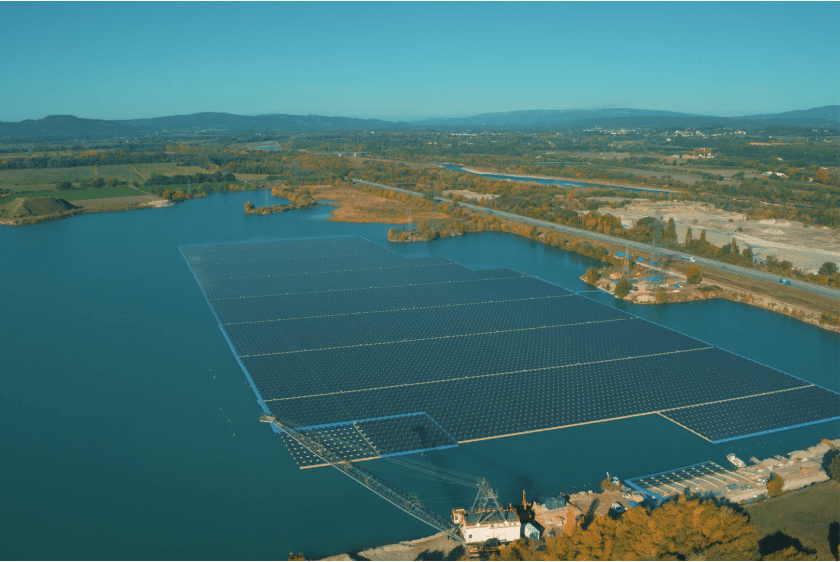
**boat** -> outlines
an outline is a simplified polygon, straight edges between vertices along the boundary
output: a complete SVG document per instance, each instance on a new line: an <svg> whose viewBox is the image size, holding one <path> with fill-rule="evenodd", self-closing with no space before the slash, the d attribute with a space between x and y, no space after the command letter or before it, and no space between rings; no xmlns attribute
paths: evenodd
<svg viewBox="0 0 840 562"><path fill-rule="evenodd" d="M734 453L729 453L731 454L726 455L727 460L737 468L746 468L746 463L737 457L736 457Z"/></svg>

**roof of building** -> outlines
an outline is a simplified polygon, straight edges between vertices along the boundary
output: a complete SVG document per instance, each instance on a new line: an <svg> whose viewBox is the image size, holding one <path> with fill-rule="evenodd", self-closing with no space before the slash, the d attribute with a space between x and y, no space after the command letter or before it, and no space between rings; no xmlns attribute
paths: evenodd
<svg viewBox="0 0 840 562"><path fill-rule="evenodd" d="M545 500L544 505L548 510L558 509L566 507L566 502L564 497L550 497Z"/></svg>
<svg viewBox="0 0 840 562"><path fill-rule="evenodd" d="M475 526L479 525L486 526L505 523L504 522L496 511L491 512L485 511L486 512L472 513L466 513L465 518L465 526ZM518 524L519 522L518 516L514 512L508 511L502 511L501 513L505 516L507 524L515 523Z"/></svg>

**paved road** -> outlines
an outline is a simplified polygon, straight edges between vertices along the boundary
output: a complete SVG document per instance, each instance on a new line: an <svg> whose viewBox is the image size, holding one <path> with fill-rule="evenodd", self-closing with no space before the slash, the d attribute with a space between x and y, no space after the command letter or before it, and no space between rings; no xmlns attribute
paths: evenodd
<svg viewBox="0 0 840 562"><path fill-rule="evenodd" d="M519 221L521 222L606 242L630 248L634 250L648 253L653 250L650 245L634 241L545 221L467 203L458 202L457 205L479 212ZM735 265L724 263L704 257L694 256L695 263L706 267L723 271L736 273L748 277L779 284L779 275ZM790 278L790 286L810 293L840 300L840 290L825 286L808 283ZM353 182L404 193L421 198L424 194L390 186L354 179ZM688 259L688 255L670 249L660 248L660 254L676 259ZM444 203L453 203L450 199L435 197L436 201Z"/></svg>

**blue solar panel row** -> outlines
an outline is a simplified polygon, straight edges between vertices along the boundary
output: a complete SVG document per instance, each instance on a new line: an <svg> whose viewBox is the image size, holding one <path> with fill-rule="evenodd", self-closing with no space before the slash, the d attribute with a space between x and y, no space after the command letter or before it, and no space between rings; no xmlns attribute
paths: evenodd
<svg viewBox="0 0 840 562"><path fill-rule="evenodd" d="M457 378L430 384L384 387L361 392L331 394L266 402L273 413L309 424L328 419L339 421L366 415L377 416L395 415L407 408L421 408L460 442L516 433L670 410L664 413L670 417L677 407L753 394L757 391L768 392L801 387L807 383L715 348L707 348L658 356L471 378ZM732 376L733 367L746 375L746 381ZM469 404L469 414L465 415L464 404Z"/></svg>
<svg viewBox="0 0 840 562"><path fill-rule="evenodd" d="M748 435L760 434L774 429L795 427L823 421L840 419L840 394L817 386L803 386L789 391L767 394L662 412L663 416L695 432L713 442L722 442Z"/></svg>
<svg viewBox="0 0 840 562"><path fill-rule="evenodd" d="M474 271L438 258L407 259L365 240L347 238L181 248L233 348L271 413L304 426L343 423L335 428L318 430L351 458L366 458L371 449L358 427L349 428L347 421L401 415L424 411L430 418L429 436L438 430L460 442L657 412L708 439L720 440L840 417L839 395L664 328L510 270ZM412 450L411 429L393 421L367 427L384 451ZM293 455L304 467L316 461L292 444Z"/></svg>
<svg viewBox="0 0 840 562"><path fill-rule="evenodd" d="M281 260L291 260L303 258L343 256L349 254L394 254L389 249L356 237L352 238L343 238L275 241L191 246L185 246L180 249L191 266L231 263L246 263L252 261Z"/></svg>
<svg viewBox="0 0 840 562"><path fill-rule="evenodd" d="M512 277L518 277L522 275L511 270L475 271L453 264L440 264L436 258L411 260L399 267L338 271L271 277L249 277L207 281L203 283L205 293L210 300L229 298L239 299L271 295L356 290L366 288L447 283L480 279Z"/></svg>
<svg viewBox="0 0 840 562"><path fill-rule="evenodd" d="M352 316L326 316L230 325L225 328L238 352L244 356L259 355L271 348L276 353L287 351L328 349L336 347L437 338L502 331L530 329L615 320L625 320L631 318L625 313L605 307L593 312L587 305L586 299L574 296L536 298L527 300L471 304L356 314ZM571 303L555 303L556 299L569 299ZM346 330L348 323L353 325L354 330Z"/></svg>
<svg viewBox="0 0 840 562"><path fill-rule="evenodd" d="M388 385L410 384L507 372L515 372L597 361L613 360L700 348L708 345L670 331L651 337L654 325L636 319L596 323L415 341L401 341L385 345L372 345L241 357L242 362L260 388L264 399L283 398L327 392L352 391ZM293 373L297 376L277 377L277 373Z"/></svg>
<svg viewBox="0 0 840 562"><path fill-rule="evenodd" d="M500 278L490 271L490 277L481 277L454 283L443 282L413 285L371 288L331 292L300 293L215 301L214 306L221 324L259 322L289 318L335 316L370 312L441 306L562 296L572 294L565 290L530 277L520 276Z"/></svg>

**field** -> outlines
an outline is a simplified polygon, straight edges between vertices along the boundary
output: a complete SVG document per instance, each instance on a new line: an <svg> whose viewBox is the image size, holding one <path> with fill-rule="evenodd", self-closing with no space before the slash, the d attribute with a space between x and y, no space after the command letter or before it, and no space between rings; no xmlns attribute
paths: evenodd
<svg viewBox="0 0 840 562"><path fill-rule="evenodd" d="M105 166L86 166L50 169L38 169L4 170L0 171L0 187L8 189L12 192L38 192L55 190L56 184L65 181L77 183L91 180L97 177L108 179L112 178L131 183L135 181L141 183L145 181L134 171L130 165L109 165Z"/></svg>
<svg viewBox="0 0 840 562"><path fill-rule="evenodd" d="M13 200L19 197L58 197L70 201L137 196L148 195L132 187L119 187L117 188L108 188L77 190L53 191L22 191L16 192L4 197L0 200L4 202Z"/></svg>
<svg viewBox="0 0 840 562"><path fill-rule="evenodd" d="M790 493L755 504L746 508L752 523L757 527L763 554L795 543L800 540L803 547L816 550L819 560L836 560L831 549L836 548L838 537L837 525L840 520L840 485L832 481L828 481L803 490Z"/></svg>

